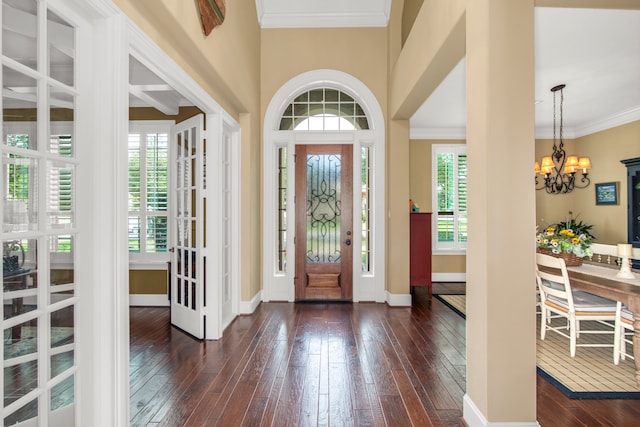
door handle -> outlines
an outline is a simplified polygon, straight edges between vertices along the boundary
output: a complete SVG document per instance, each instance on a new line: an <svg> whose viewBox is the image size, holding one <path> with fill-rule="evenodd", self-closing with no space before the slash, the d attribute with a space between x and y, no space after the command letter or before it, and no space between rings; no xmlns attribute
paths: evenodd
<svg viewBox="0 0 640 427"><path fill-rule="evenodd" d="M347 239L345 242L346 245L349 246L351 245L351 239Z"/></svg>

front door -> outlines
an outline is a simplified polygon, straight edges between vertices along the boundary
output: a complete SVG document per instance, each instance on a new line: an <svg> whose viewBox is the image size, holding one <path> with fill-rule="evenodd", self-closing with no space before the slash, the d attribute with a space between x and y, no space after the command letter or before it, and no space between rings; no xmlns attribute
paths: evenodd
<svg viewBox="0 0 640 427"><path fill-rule="evenodd" d="M205 198L203 133L204 123L204 115L198 115L174 126L172 130L173 149L175 150L174 179L172 187L175 192L175 202L172 209L172 217L176 226L172 235L172 246L170 287L171 309L171 323L198 338L204 338L204 323L205 279L204 270L206 259L204 255L204 210Z"/></svg>
<svg viewBox="0 0 640 427"><path fill-rule="evenodd" d="M352 145L296 145L296 187L295 292L296 300L352 300L352 282L353 200Z"/></svg>

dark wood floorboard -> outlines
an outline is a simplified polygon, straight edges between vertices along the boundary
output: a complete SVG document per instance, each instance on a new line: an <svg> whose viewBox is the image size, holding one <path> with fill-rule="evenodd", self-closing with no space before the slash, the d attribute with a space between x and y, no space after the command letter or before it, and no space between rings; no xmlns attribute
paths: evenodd
<svg viewBox="0 0 640 427"><path fill-rule="evenodd" d="M253 315L239 317L226 329L223 340L200 341L169 325L169 308L133 306L130 311L131 326L130 349L131 426L347 426L462 426L462 398L466 388L465 320L437 300L429 300L426 289L415 287L413 308L394 308L381 304L310 304L262 303ZM637 400L571 400L544 379L537 377L537 419L542 426L639 426L640 406ZM436 293L464 293L464 284L433 286Z"/></svg>

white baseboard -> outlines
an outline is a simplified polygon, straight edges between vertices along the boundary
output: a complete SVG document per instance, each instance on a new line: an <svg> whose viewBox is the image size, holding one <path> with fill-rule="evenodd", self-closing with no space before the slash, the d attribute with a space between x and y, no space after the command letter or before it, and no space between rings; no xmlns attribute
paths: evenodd
<svg viewBox="0 0 640 427"><path fill-rule="evenodd" d="M395 306L404 307L411 306L412 302L411 294L393 294L387 291L386 292L386 301L389 306Z"/></svg>
<svg viewBox="0 0 640 427"><path fill-rule="evenodd" d="M432 282L466 282L466 273L432 273Z"/></svg>
<svg viewBox="0 0 640 427"><path fill-rule="evenodd" d="M129 294L129 306L169 306L170 304L167 294Z"/></svg>
<svg viewBox="0 0 640 427"><path fill-rule="evenodd" d="M239 308L239 314L244 315L248 315L253 313L261 302L262 300L262 291L260 291L249 301L240 301Z"/></svg>
<svg viewBox="0 0 640 427"><path fill-rule="evenodd" d="M468 394L465 394L463 398L463 419L469 427L541 427L537 421L527 422L488 422L484 416L471 399Z"/></svg>

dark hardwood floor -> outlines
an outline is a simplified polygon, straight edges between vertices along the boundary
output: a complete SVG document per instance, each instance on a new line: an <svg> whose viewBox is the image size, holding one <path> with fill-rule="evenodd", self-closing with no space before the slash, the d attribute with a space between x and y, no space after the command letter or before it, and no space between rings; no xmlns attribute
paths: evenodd
<svg viewBox="0 0 640 427"><path fill-rule="evenodd" d="M465 389L465 321L437 300L428 301L426 289L415 288L413 308L392 308L382 304L320 304L262 303L253 315L239 317L226 329L224 338L218 341L198 341L169 325L169 308L131 307L131 345L130 374L132 426L313 426L317 425L418 426L462 426L462 399ZM538 420L542 426L638 426L640 418L640 405L635 400L570 400L549 383L538 377Z"/></svg>

